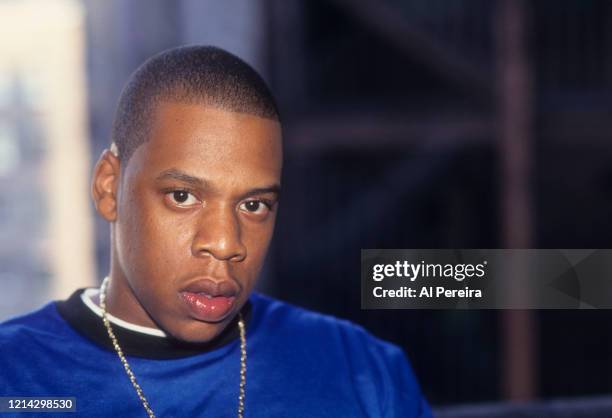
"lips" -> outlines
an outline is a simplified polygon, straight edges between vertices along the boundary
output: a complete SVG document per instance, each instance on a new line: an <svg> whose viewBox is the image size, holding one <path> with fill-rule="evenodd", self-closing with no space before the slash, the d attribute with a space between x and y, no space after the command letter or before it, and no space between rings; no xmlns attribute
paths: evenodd
<svg viewBox="0 0 612 418"><path fill-rule="evenodd" d="M181 299L192 317L199 320L207 322L218 322L223 320L230 314L239 291L238 287L233 281L227 280L218 280L210 278L201 278L192 282L180 291Z"/></svg>

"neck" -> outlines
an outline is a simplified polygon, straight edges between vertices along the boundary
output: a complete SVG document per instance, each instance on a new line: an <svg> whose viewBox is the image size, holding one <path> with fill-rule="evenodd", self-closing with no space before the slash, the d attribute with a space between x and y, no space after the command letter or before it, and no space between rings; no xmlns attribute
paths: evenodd
<svg viewBox="0 0 612 418"><path fill-rule="evenodd" d="M122 320L107 312L107 317L112 324L136 332L159 337L166 337L165 332L155 328L145 327L141 326ZM102 317L102 309L100 303L101 291L98 289L89 288L84 290L81 296L82 302L95 314L100 317Z"/></svg>
<svg viewBox="0 0 612 418"><path fill-rule="evenodd" d="M197 355L216 350L231 343L235 343L239 338L239 330L236 319L214 340L202 343L191 343L178 340L169 335L163 338L150 332L135 332L132 326L125 327L120 324L112 323L113 329L125 354L131 356L154 359L175 359ZM83 289L74 292L68 300L57 301L56 305L59 313L67 322L72 327L79 333L94 342L110 351L115 351L99 314L97 314L84 303L82 295ZM241 311L248 327L252 317L253 309L252 302L247 302Z"/></svg>
<svg viewBox="0 0 612 418"><path fill-rule="evenodd" d="M151 328L160 329L159 327L149 315L136 297L125 275L113 260L111 260L111 270L109 276L109 282L107 286L106 297L106 304L107 312L115 317L127 322L137 325ZM95 303L99 306L99 297L96 295Z"/></svg>

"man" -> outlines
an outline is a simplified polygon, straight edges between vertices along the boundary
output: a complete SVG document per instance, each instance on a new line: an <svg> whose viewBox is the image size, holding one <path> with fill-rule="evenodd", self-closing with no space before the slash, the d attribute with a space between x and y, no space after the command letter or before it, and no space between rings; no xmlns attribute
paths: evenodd
<svg viewBox="0 0 612 418"><path fill-rule="evenodd" d="M65 301L49 304L38 311L0 325L0 365L2 371L0 396L75 396L78 415L90 417L135 416L210 417L430 417L429 409L401 349L376 339L348 322L309 312L253 292L272 236L278 206L282 160L281 127L275 103L260 75L237 57L214 47L191 46L165 51L146 62L132 76L121 96L115 119L111 149L103 152L95 168L91 190L97 212L111 225L111 265L100 289L81 289Z"/></svg>

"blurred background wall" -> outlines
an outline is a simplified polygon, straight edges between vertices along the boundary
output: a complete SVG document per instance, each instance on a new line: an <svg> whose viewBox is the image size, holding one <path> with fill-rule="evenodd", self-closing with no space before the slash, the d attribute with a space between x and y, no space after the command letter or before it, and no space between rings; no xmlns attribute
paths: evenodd
<svg viewBox="0 0 612 418"><path fill-rule="evenodd" d="M88 188L91 157L86 94L86 43L84 11L80 4L66 0L26 1L0 1L0 191L0 281L2 285L0 300L0 314L2 318L36 307L51 298L63 297L69 287L95 284L95 270L93 219L88 196Z"/></svg>
<svg viewBox="0 0 612 418"><path fill-rule="evenodd" d="M145 59L164 49L188 43L216 44L242 57L262 73L279 101L284 123L286 150L283 198L274 242L260 286L263 291L297 304L350 319L405 348L430 402L440 405L469 402L600 395L612 391L612 339L607 328L612 316L608 311L360 311L359 274L360 248L610 248L612 244L612 141L612 2L601 0L181 0L0 0L0 222L2 235L0 245L0 314L4 318L34 308L49 298L67 296L74 287L96 284L107 273L109 257L108 225L95 215L87 197L92 165L108 143L115 104L128 75Z"/></svg>

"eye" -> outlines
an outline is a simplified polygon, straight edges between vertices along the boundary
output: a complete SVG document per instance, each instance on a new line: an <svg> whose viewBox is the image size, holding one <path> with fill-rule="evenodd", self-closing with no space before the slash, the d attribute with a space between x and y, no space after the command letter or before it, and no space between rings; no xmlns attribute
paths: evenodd
<svg viewBox="0 0 612 418"><path fill-rule="evenodd" d="M166 194L167 198L169 198L172 203L178 206L183 206L181 207L190 206L200 203L199 202L198 198L191 193L184 190L175 190Z"/></svg>
<svg viewBox="0 0 612 418"><path fill-rule="evenodd" d="M265 215L270 211L271 207L270 205L262 201L258 200L249 200L244 202L240 205L240 209L249 213L259 215Z"/></svg>

